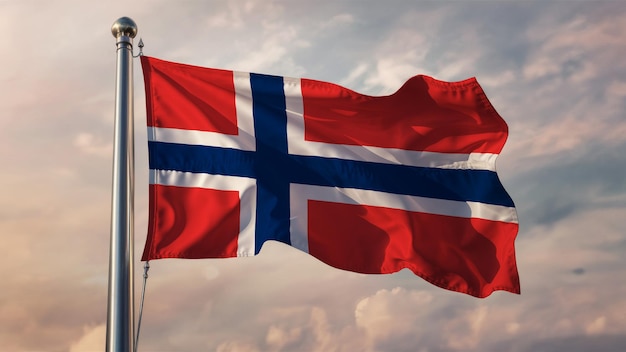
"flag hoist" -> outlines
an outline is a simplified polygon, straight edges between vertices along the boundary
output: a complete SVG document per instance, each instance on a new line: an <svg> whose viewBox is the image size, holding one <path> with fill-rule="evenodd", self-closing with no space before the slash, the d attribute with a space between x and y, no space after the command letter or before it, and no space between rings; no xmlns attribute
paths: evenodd
<svg viewBox="0 0 626 352"><path fill-rule="evenodd" d="M137 33L137 26L133 20L127 17L123 17L115 21L111 29L113 35L116 39L117 53L113 165L111 223L111 240L110 244L106 347L106 351L122 351L129 352L134 350L134 292L133 263L134 223L133 219L134 199L134 186L133 75L132 51L133 47L133 39Z"/></svg>

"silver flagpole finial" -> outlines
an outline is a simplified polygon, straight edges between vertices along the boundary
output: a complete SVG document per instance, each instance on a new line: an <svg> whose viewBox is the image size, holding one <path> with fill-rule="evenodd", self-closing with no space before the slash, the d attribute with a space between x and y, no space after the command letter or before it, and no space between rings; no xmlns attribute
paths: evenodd
<svg viewBox="0 0 626 352"><path fill-rule="evenodd" d="M133 38L137 35L138 28L136 24L133 20L128 17L122 17L117 20L113 23L111 30L114 37L117 38L121 36L127 36Z"/></svg>

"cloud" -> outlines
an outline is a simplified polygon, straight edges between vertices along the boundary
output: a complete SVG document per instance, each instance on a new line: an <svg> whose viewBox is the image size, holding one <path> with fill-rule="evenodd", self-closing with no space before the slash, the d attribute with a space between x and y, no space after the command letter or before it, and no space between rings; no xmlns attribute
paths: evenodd
<svg viewBox="0 0 626 352"><path fill-rule="evenodd" d="M211 30L230 30L242 28L245 23L244 18L250 16L250 12L254 9L255 5L253 1L244 2L242 7L242 1L229 1L227 4L227 8L212 15L205 20Z"/></svg>
<svg viewBox="0 0 626 352"><path fill-rule="evenodd" d="M84 327L84 334L77 342L70 344L69 352L76 352L93 351L102 350L105 345L106 325L102 324L94 327Z"/></svg>
<svg viewBox="0 0 626 352"><path fill-rule="evenodd" d="M341 84L345 86L351 85L355 82L365 74L366 74L370 66L366 63L360 63L350 71L347 77L341 81Z"/></svg>
<svg viewBox="0 0 626 352"><path fill-rule="evenodd" d="M347 25L354 23L355 19L353 15L348 13L342 13L344 14L339 14L332 17L326 21L322 22L320 25L320 27L326 30L331 29L334 27L338 26Z"/></svg>
<svg viewBox="0 0 626 352"><path fill-rule="evenodd" d="M112 143L105 143L101 140L97 140L95 136L89 133L84 132L77 134L74 140L74 146L78 148L85 153L102 157L107 158L111 158L113 151Z"/></svg>
<svg viewBox="0 0 626 352"><path fill-rule="evenodd" d="M250 342L255 337L250 335L248 339L239 339L222 342L220 346L236 346L243 344L252 350L275 351L296 351L329 352L367 351L371 349L363 342L362 335L351 325L337 325L330 322L326 310L315 306L307 307L300 307L283 309L273 312L273 323L267 328L264 340L256 343ZM265 331L260 325L258 331Z"/></svg>
<svg viewBox="0 0 626 352"><path fill-rule="evenodd" d="M282 328L272 325L269 329L266 336L266 344L274 350L282 350L286 346L295 342L298 341L302 333L302 329L298 327L290 328Z"/></svg>
<svg viewBox="0 0 626 352"><path fill-rule="evenodd" d="M585 327L585 332L590 335L596 335L601 333L604 331L606 323L606 317L604 316L600 316L594 320Z"/></svg>
<svg viewBox="0 0 626 352"><path fill-rule="evenodd" d="M529 340L521 346L514 349L515 352L530 352L534 351L557 352L565 351L578 352L594 351L603 352L611 352L618 351L620 347L626 344L626 337L623 335L610 335L587 336L570 336L557 338L537 339L533 339ZM506 350L511 348L510 343L506 342L498 346L496 350Z"/></svg>
<svg viewBox="0 0 626 352"><path fill-rule="evenodd" d="M495 88L508 85L515 82L517 79L516 73L510 69L505 71L496 73L495 75L481 75L479 83L484 87Z"/></svg>
<svg viewBox="0 0 626 352"><path fill-rule="evenodd" d="M410 291L397 287L391 290L380 290L373 296L362 299L356 306L355 317L357 326L365 330L368 338L375 342L388 340L411 333L415 339L419 338L413 330L416 322L422 317L428 313L429 303L434 299L428 292Z"/></svg>
<svg viewBox="0 0 626 352"><path fill-rule="evenodd" d="M524 74L527 79L536 79L551 75L559 75L579 83L595 77L599 72L600 65L611 64L613 68L624 67L623 63L616 61L615 51L602 50L602 48L619 46L619 39L615 34L626 29L626 22L618 20L621 13L617 12L598 21L593 14L578 15L558 25L544 23L544 25L529 28L528 35L535 42L540 43L535 51L531 53L527 64L524 69Z"/></svg>
<svg viewBox="0 0 626 352"><path fill-rule="evenodd" d="M245 342L230 342L225 342L221 344L217 347L216 352L256 352L261 351L251 343Z"/></svg>
<svg viewBox="0 0 626 352"><path fill-rule="evenodd" d="M626 158L621 151L626 148L626 144L622 144L615 147L605 145L600 147L595 143L590 142L585 150L558 158L551 158L547 160L539 159L534 161L537 165L529 164L530 158L523 158L520 164L525 167L516 167L512 174L500 175L515 186L508 188L516 202L522 227L531 231L533 227L553 224L577 215L581 212L591 210L599 210L606 211L626 207L626 186L620 172L622 163L626 163Z"/></svg>
<svg viewBox="0 0 626 352"><path fill-rule="evenodd" d="M461 318L453 319L444 326L445 335L447 335L446 346L454 350L458 350L462 351L470 349L475 349L481 341L481 336L480 336L488 311L488 307L484 306L480 306L462 315Z"/></svg>

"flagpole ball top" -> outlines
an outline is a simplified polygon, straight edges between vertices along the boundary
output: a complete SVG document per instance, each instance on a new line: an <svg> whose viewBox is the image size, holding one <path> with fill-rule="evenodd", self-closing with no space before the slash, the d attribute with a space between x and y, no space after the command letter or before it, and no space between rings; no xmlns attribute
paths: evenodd
<svg viewBox="0 0 626 352"><path fill-rule="evenodd" d="M127 36L133 38L136 36L138 29L136 24L131 18L127 17L121 17L114 22L111 28L111 31L114 37L117 38L121 36Z"/></svg>

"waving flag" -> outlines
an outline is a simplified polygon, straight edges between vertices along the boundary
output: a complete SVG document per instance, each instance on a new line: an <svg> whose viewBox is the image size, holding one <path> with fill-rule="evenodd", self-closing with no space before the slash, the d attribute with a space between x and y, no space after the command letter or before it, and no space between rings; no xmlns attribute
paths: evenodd
<svg viewBox="0 0 626 352"><path fill-rule="evenodd" d="M142 260L165 258L210 258L251 256L257 254L266 240L277 240L303 251L336 268L362 273L391 273L407 268L434 285L484 298L497 289L520 293L513 245L519 227L514 204L497 177L494 163L508 136L507 125L497 113L474 78L449 84L426 76L413 76L393 95L377 97L363 95L337 85L320 81L211 69L141 57L146 90L149 145L150 185L149 231Z"/></svg>

